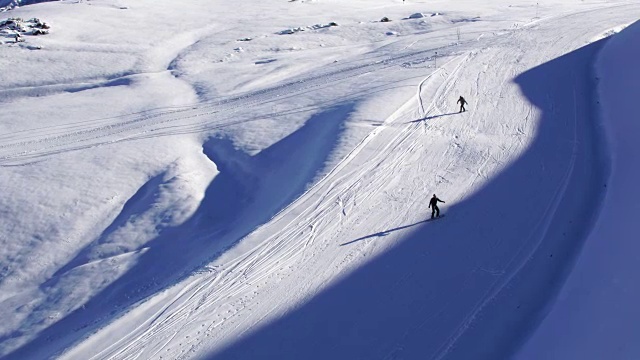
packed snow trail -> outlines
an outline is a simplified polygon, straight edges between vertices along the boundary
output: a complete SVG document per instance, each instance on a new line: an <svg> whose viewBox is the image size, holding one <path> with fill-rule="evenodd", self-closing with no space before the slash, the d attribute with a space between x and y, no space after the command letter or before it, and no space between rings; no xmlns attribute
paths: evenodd
<svg viewBox="0 0 640 360"><path fill-rule="evenodd" d="M588 161L597 142L590 115L589 62L596 48L577 51L598 33L621 23L639 6L631 5L554 18L502 36L489 47L473 50L450 61L422 85L418 96L379 126L326 176L291 205L206 267L210 270L199 273L145 301L81 343L65 352L61 358L113 359L210 357L215 358L462 358L480 349L480 341L465 337L476 328L491 327L490 341L475 358L497 358L509 353L535 323L534 319L553 291L545 282L566 270L563 260L571 259L579 247L597 204L588 194L602 185L599 164ZM425 223L427 199L434 192L448 203L442 209L448 216L441 221ZM454 102L461 93L471 102L467 114L450 113ZM539 250L550 246L560 251L546 271ZM526 283L517 280L534 260L542 269ZM500 317L483 317L502 305ZM537 296L520 298L525 289Z"/></svg>

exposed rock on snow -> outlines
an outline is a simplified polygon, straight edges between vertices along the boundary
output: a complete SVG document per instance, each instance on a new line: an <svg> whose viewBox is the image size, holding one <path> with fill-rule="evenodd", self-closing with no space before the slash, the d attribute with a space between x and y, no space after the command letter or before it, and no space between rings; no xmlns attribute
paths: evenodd
<svg viewBox="0 0 640 360"><path fill-rule="evenodd" d="M324 28L333 27L339 25L335 22L331 22L327 24L317 24L310 26L293 28L289 29L286 29L279 32L277 34L281 35L292 34L303 31L308 30L316 30Z"/></svg>
<svg viewBox="0 0 640 360"><path fill-rule="evenodd" d="M293 34L297 32L304 31L304 28L300 27L295 28L287 29L278 32L278 34L283 35L289 34Z"/></svg>
<svg viewBox="0 0 640 360"><path fill-rule="evenodd" d="M428 14L420 13L415 13L409 16L408 19L417 19L427 17L432 17L442 15L441 13L437 12L435 13Z"/></svg>
<svg viewBox="0 0 640 360"><path fill-rule="evenodd" d="M23 35L30 35L35 36L48 34L50 26L44 22L37 18L33 18L26 21L20 18L11 18L0 21L0 44L5 43L17 43L25 41Z"/></svg>

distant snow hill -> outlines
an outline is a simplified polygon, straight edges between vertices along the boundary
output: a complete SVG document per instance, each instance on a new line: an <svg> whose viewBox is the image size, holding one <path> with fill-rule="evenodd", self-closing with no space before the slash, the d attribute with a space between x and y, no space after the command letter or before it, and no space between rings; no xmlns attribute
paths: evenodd
<svg viewBox="0 0 640 360"><path fill-rule="evenodd" d="M0 0L0 11L6 11L18 6L23 6L42 2L49 1L58 1L56 0Z"/></svg>

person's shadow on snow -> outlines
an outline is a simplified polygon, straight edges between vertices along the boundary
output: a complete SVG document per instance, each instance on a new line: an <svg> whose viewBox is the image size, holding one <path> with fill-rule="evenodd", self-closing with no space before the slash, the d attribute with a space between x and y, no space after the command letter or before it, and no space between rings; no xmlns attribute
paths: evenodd
<svg viewBox="0 0 640 360"><path fill-rule="evenodd" d="M340 244L340 246L344 246L347 245L363 240L376 237L382 237L387 235L392 232L404 229L418 225L426 222L430 220L431 219L427 219L412 224L406 225L391 229L372 234L362 237L356 239L345 243Z"/></svg>
<svg viewBox="0 0 640 360"><path fill-rule="evenodd" d="M452 113L448 113L430 116L414 120L407 122L408 123L415 123L429 120L442 117L447 116L458 114L460 113L458 112L450 112Z"/></svg>

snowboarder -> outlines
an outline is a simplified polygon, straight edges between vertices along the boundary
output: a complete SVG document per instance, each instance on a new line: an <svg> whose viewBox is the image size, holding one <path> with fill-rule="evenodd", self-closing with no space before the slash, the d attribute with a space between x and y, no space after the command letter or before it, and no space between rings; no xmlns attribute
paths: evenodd
<svg viewBox="0 0 640 360"><path fill-rule="evenodd" d="M437 202L441 202L445 203L446 202L442 200L438 198L437 198L436 194L433 194L433 196L430 201L429 204L429 208L433 209L432 210L431 219L434 219L434 213L436 217L440 217L440 211L437 205Z"/></svg>
<svg viewBox="0 0 640 360"><path fill-rule="evenodd" d="M461 95L457 102L458 103L460 103L460 112L466 111L465 107L465 104L469 104L468 103Z"/></svg>

